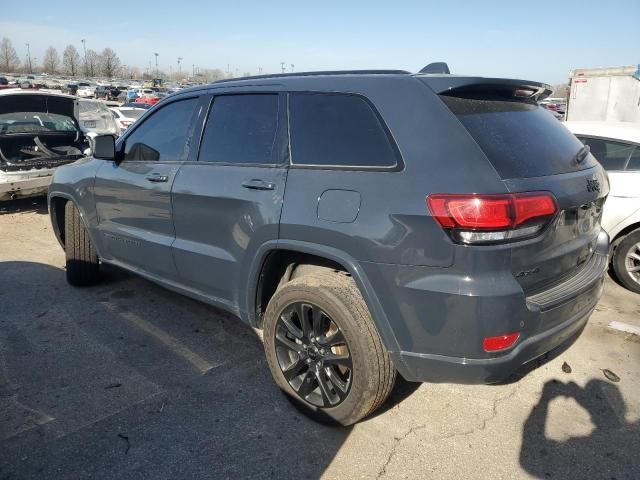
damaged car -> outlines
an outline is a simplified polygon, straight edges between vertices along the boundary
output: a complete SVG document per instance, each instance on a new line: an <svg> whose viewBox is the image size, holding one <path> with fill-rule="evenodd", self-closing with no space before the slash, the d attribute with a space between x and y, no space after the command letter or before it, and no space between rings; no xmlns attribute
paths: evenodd
<svg viewBox="0 0 640 480"><path fill-rule="evenodd" d="M34 91L6 90L0 92L0 201L46 194L55 168L78 160L90 152L88 140L79 125L77 99L67 95Z"/></svg>

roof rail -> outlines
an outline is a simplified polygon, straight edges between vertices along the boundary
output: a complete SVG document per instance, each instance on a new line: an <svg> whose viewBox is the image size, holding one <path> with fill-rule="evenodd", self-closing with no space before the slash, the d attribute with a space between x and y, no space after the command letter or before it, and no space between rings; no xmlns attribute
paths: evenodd
<svg viewBox="0 0 640 480"><path fill-rule="evenodd" d="M300 72L276 74L269 74L234 78L218 80L213 83L230 82L244 80L279 78L281 78L315 76L325 75L329 76L338 75L364 75L379 74L383 75L404 74L410 74L410 72L403 70L342 70L338 71L318 71Z"/></svg>

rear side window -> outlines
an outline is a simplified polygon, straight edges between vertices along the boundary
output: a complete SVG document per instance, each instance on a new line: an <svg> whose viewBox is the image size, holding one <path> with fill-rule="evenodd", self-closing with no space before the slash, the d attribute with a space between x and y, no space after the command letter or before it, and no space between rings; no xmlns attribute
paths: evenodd
<svg viewBox="0 0 640 480"><path fill-rule="evenodd" d="M279 94L244 94L242 95L225 95L215 97L204 132L199 155L199 161L204 162L239 164L274 164L274 152L278 127Z"/></svg>
<svg viewBox="0 0 640 480"><path fill-rule="evenodd" d="M397 155L388 134L379 117L366 100L359 96L347 94L305 94L290 94L290 116L292 163L298 165L334 166L343 167L372 167L385 168L397 166Z"/></svg>
<svg viewBox="0 0 640 480"><path fill-rule="evenodd" d="M470 98L441 95L441 99L458 118L484 152L502 178L524 178L560 174L589 168L597 164L588 156L586 161L579 163L573 160L582 147L582 143L545 109L533 104L496 98Z"/></svg>
<svg viewBox="0 0 640 480"><path fill-rule="evenodd" d="M598 138L588 137L579 137L582 142L590 147L591 154L600 162L605 169L609 171L624 170L628 160L631 154L634 149L634 145L616 141Z"/></svg>
<svg viewBox="0 0 640 480"><path fill-rule="evenodd" d="M198 103L197 97L174 102L165 106L148 117L126 140L124 156L124 161L177 161L185 159L185 147L193 116Z"/></svg>

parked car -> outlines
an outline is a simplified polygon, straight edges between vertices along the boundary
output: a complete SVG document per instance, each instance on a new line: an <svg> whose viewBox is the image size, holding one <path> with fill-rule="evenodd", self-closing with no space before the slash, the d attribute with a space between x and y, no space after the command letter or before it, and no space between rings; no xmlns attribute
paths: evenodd
<svg viewBox="0 0 640 480"><path fill-rule="evenodd" d="M535 82L395 71L371 71L281 75L218 82L173 94L128 129L116 143L111 135L95 137L95 156L88 161L58 169L48 195L53 228L65 251L67 281L78 286L99 282L101 264L118 265L169 288L226 309L262 331L267 362L276 383L304 411L318 418L350 425L377 409L387 399L398 373L409 381L480 383L504 381L522 365L555 348L565 348L581 333L602 292L609 240L600 225L601 209L608 191L606 173L580 141L536 103L551 88Z"/></svg>
<svg viewBox="0 0 640 480"><path fill-rule="evenodd" d="M73 83L70 83L65 85L63 84L60 89L62 94L77 95L78 89L78 85Z"/></svg>
<svg viewBox="0 0 640 480"><path fill-rule="evenodd" d="M46 194L55 168L82 158L88 145L78 125L76 98L58 94L13 89L0 91L0 201Z"/></svg>
<svg viewBox="0 0 640 480"><path fill-rule="evenodd" d="M152 105L148 104L149 103L130 102L126 102L121 105L121 108L130 108L143 109L145 110L151 108Z"/></svg>
<svg viewBox="0 0 640 480"><path fill-rule="evenodd" d="M80 100L79 105L79 113L80 125L83 131L89 136L102 135L112 135L119 136L121 131L120 128L108 107L102 101L88 100Z"/></svg>
<svg viewBox="0 0 640 480"><path fill-rule="evenodd" d="M95 98L100 99L100 98L104 98L106 99L108 92L111 87L109 86L102 85L98 85L95 89Z"/></svg>
<svg viewBox="0 0 640 480"><path fill-rule="evenodd" d="M89 86L79 86L76 93L77 96L83 98L93 98L95 95L95 91L93 87Z"/></svg>
<svg viewBox="0 0 640 480"><path fill-rule="evenodd" d="M608 173L610 184L610 192L604 208L602 224L612 240L612 249L611 266L618 280L629 290L640 293L640 125L627 122L568 122L564 124L586 145Z"/></svg>
<svg viewBox="0 0 640 480"><path fill-rule="evenodd" d="M136 99L136 103L144 103L149 105L152 106L159 102L162 99L158 96L150 97L146 96L144 96Z"/></svg>
<svg viewBox="0 0 640 480"><path fill-rule="evenodd" d="M128 128L139 118L146 112L146 109L135 108L119 107L114 107L109 109L112 111L117 123L120 127L122 134Z"/></svg>

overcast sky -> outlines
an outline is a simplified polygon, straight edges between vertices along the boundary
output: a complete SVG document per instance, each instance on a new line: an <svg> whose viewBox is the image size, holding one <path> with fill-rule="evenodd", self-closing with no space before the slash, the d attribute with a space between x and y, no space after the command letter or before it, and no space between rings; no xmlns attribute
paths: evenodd
<svg viewBox="0 0 640 480"><path fill-rule="evenodd" d="M82 54L82 39L86 39L86 46L99 52L106 47L113 47L124 64L146 68L158 51L161 70L177 69L177 57L183 57L183 71L192 67L230 69L234 72L275 73L280 71L280 62L285 60L288 72L294 63L296 71L333 69L396 68L416 71L432 61L448 61L453 73L526 78L555 84L566 81L570 68L640 64L640 0L631 0L481 1L406 1L262 0L210 1L204 6L186 1L85 2L0 0L0 35L11 39L22 60L26 54L26 42L30 43L32 57L42 58L46 48L52 44L61 53L68 43L74 44Z"/></svg>

